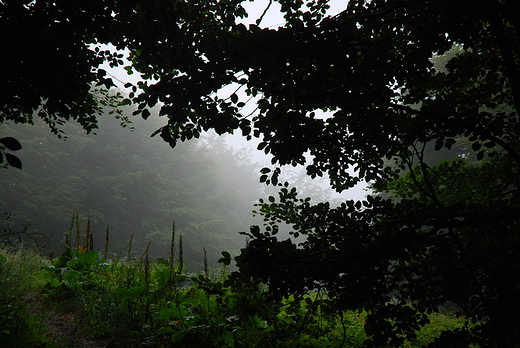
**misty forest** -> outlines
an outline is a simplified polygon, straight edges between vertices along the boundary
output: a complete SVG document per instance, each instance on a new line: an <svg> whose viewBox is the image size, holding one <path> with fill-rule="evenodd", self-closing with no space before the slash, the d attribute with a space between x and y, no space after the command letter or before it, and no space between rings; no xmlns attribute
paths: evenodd
<svg viewBox="0 0 520 348"><path fill-rule="evenodd" d="M520 95L520 10L514 0L219 0L89 0L0 0L0 197L0 347L520 347Z"/></svg>
<svg viewBox="0 0 520 348"><path fill-rule="evenodd" d="M118 253L127 250L129 238L133 233L133 247L141 251L151 239L150 251L153 256L169 253L173 220L177 231L184 236L184 255L188 265L202 264L202 251L205 247L215 263L222 250L238 251L246 239L235 233L254 224L251 211L255 202L261 195L257 175L245 156L233 150L217 138L208 139L207 143L186 142L173 150L158 138L148 138L153 131L153 122L136 122L131 125L139 131L121 127L118 120L102 114L96 135L87 135L77 124L67 123L63 128L68 140L59 139L48 132L47 126L41 121L32 126L2 127L24 145L23 171L2 170L2 211L11 213L3 225L15 231L28 225L25 232L43 244L42 235L49 237L49 250L63 250L66 236L64 232L69 231L73 213L77 211L80 230L90 225L95 250L104 250L107 228L109 229L110 253ZM77 231L75 220L73 230Z"/></svg>

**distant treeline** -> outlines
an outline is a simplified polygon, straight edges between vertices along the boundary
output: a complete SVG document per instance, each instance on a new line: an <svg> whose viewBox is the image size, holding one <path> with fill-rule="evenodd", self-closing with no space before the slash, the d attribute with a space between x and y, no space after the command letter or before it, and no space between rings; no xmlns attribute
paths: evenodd
<svg viewBox="0 0 520 348"><path fill-rule="evenodd" d="M23 170L12 168L0 171L0 212L9 212L12 216L3 226L15 229L30 223L28 230L54 236L50 247L58 250L63 247L67 230L74 210L80 213L80 226L86 227L86 221L90 216L95 250L103 248L105 231L109 225L111 240L109 253L125 252L130 235L134 233L134 250L144 249L151 239L150 251L154 255L163 257L169 250L172 221L176 223L178 234L183 236L185 257L189 265L202 264L203 247L207 249L210 262L214 262L222 250L238 252L245 239L237 233L250 227L255 221L251 213L254 203L260 196L259 174L248 161L248 154L241 150L233 149L217 137L182 143L173 149L158 137L150 138L150 134L162 124L149 119L145 122L136 116L131 119L136 130L120 127L120 122L108 113L99 119L99 130L88 136L77 123L67 123L62 127L68 139L57 139L43 122L36 122L35 126L7 124L1 125L2 134L9 134L19 140L24 148L16 154L23 160Z"/></svg>

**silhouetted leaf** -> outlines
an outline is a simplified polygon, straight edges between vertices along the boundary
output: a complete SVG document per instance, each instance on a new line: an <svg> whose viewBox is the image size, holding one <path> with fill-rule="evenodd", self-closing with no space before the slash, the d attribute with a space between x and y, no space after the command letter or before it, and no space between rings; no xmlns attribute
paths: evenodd
<svg viewBox="0 0 520 348"><path fill-rule="evenodd" d="M22 163L19 158L11 154L7 153L3 154L5 155L6 160L9 165L19 169L22 169Z"/></svg>
<svg viewBox="0 0 520 348"><path fill-rule="evenodd" d="M437 151L441 149L443 147L444 143L442 139L437 139L435 143L435 150Z"/></svg>
<svg viewBox="0 0 520 348"><path fill-rule="evenodd" d="M21 149L22 147L20 143L14 138L10 137L0 138L0 144L4 145L6 148L12 151L16 151Z"/></svg>

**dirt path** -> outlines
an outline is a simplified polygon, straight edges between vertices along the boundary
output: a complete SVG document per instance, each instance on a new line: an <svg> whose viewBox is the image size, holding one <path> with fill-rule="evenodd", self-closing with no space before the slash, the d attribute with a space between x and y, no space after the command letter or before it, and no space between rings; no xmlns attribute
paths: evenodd
<svg viewBox="0 0 520 348"><path fill-rule="evenodd" d="M112 346L110 338L93 338L84 333L77 325L75 315L71 313L58 314L46 307L40 299L38 294L33 293L25 296L25 303L27 304L29 311L32 315L39 315L43 318L41 323L42 327L46 326L49 330L48 334L60 347L83 348L106 348Z"/></svg>

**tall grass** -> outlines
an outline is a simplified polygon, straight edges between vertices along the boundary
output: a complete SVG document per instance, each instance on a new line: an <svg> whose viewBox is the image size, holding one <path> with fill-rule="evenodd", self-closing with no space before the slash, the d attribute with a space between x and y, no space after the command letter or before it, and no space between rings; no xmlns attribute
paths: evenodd
<svg viewBox="0 0 520 348"><path fill-rule="evenodd" d="M46 283L42 267L50 263L49 258L44 258L33 249L29 248L23 244L9 247L0 247L0 343L2 347L22 347L39 346L43 344L50 344L49 339L41 329L40 318L30 314L26 302L43 289Z"/></svg>

